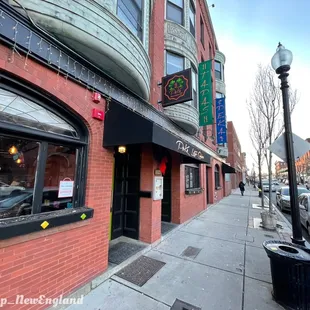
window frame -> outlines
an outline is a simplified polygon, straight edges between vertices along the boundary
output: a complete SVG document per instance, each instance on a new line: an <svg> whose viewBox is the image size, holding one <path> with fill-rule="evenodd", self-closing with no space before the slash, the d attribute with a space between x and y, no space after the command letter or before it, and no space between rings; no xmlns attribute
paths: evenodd
<svg viewBox="0 0 310 310"><path fill-rule="evenodd" d="M222 66L221 62L220 62L216 60L215 61L214 68L215 74L215 78L219 80L222 80ZM220 66L220 70L217 70L216 65L217 64L221 65ZM219 76L218 78L217 74L218 72Z"/></svg>
<svg viewBox="0 0 310 310"><path fill-rule="evenodd" d="M184 174L185 180L184 178L185 183L184 186L185 190L185 194L189 195L194 194L200 194L202 191L201 186L200 169L200 165L198 164L186 164L184 167ZM190 176L190 172L192 172L193 179L192 180L192 187L190 184L191 183ZM187 186L186 181L187 177L189 178L189 186Z"/></svg>
<svg viewBox="0 0 310 310"><path fill-rule="evenodd" d="M168 75L173 74L177 72L180 72L178 71L172 73L168 73L167 71L168 65L168 54L173 55L177 57L182 58L183 62L183 66L181 70L181 71L185 69L185 58L184 56L168 50L165 50L166 53L165 58L165 74Z"/></svg>
<svg viewBox="0 0 310 310"><path fill-rule="evenodd" d="M195 164L186 164L184 168L185 176L185 190L190 190L199 189L200 187L200 166ZM195 174L193 173L193 179L192 181L193 185L186 186L186 176L188 175L190 179L190 171L191 172L195 172ZM190 180L188 181L191 182Z"/></svg>
<svg viewBox="0 0 310 310"><path fill-rule="evenodd" d="M26 81L22 81L17 78L5 73L0 73L0 88L29 100L41 106L61 118L73 127L77 131L79 138L60 135L53 133L44 132L37 129L0 121L1 136L25 139L26 140L40 142L37 158L36 177L34 187L32 209L32 214L27 216L27 220L17 221L13 224L4 225L0 225L0 240L41 230L40 224L47 218L50 224L48 228L76 222L81 220L80 216L84 213L87 215L86 219L93 217L93 209L85 207L85 195L87 172L88 132L87 128L80 118L73 113L69 112L57 98L48 94L35 86ZM63 213L62 215L57 211L42 213L40 214L43 194L45 169L47 161L48 148L48 144L59 144L65 146L76 148L76 160L74 190L72 199L73 203L72 209L75 209L75 213ZM35 225L36 220L30 220L34 216L38 216L40 213L39 226ZM5 218L0 221L10 223L16 218Z"/></svg>
<svg viewBox="0 0 310 310"><path fill-rule="evenodd" d="M215 186L215 188L216 190L221 188L220 175L220 168L218 164L215 164L214 169Z"/></svg>
<svg viewBox="0 0 310 310"><path fill-rule="evenodd" d="M179 6L169 0L167 0L166 3L166 15L165 19L176 23L180 25L184 26L184 0L182 0L182 7ZM176 8L176 9L181 11L181 16L182 22L181 24L178 22L172 19L169 19L168 16L168 10L169 6Z"/></svg>
<svg viewBox="0 0 310 310"><path fill-rule="evenodd" d="M192 0L190 0L189 3L189 30L191 34L192 34L195 39L196 37L196 11L195 6ZM194 16L194 23L192 26L192 23L190 15L192 12Z"/></svg>
<svg viewBox="0 0 310 310"><path fill-rule="evenodd" d="M204 22L202 16L200 16L200 41L203 47L205 46L205 42L204 37L205 34L204 29L205 27Z"/></svg>
<svg viewBox="0 0 310 310"><path fill-rule="evenodd" d="M135 0L117 0L117 10L116 14L117 16L126 27L142 42L143 42L144 38L144 27L143 29L144 21L144 0L141 0L141 7L140 9ZM139 32L138 28L137 30L131 22L131 25L136 29L137 33L137 34L133 33L133 32L130 28L119 16L119 10L120 8L119 3L122 2L124 6L128 7L123 3L125 1L130 1L134 7L135 7L140 11L141 17L140 32ZM140 24L138 23L140 22L136 21L138 25ZM123 11L123 14L127 16ZM130 15L133 17L131 13ZM139 34L140 33L140 36Z"/></svg>

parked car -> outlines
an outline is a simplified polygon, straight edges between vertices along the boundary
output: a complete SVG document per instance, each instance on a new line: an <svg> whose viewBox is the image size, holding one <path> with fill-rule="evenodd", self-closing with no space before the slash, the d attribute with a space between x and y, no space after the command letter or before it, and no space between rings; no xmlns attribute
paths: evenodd
<svg viewBox="0 0 310 310"><path fill-rule="evenodd" d="M16 194L23 190L25 190L25 188L21 186L15 186L9 185L1 181L0 182L0 200L6 199L8 197Z"/></svg>
<svg viewBox="0 0 310 310"><path fill-rule="evenodd" d="M25 189L27 190L21 191L14 196L10 196L6 199L0 201L0 219L20 216L24 215L28 215L32 213L33 195L33 189ZM46 187L43 191L42 201L41 208L41 212L49 212L67 208L72 205L72 198L58 198L58 187Z"/></svg>
<svg viewBox="0 0 310 310"><path fill-rule="evenodd" d="M290 198L289 187L287 186L280 188L278 192L276 194L276 203L279 207L281 211L290 211L291 207L290 206ZM298 196L305 193L310 193L310 191L303 187L299 187L297 188L298 192Z"/></svg>
<svg viewBox="0 0 310 310"><path fill-rule="evenodd" d="M269 182L268 180L266 181L262 181L262 188L264 192L269 192ZM272 183L271 186L271 191L274 192L276 191L275 185Z"/></svg>
<svg viewBox="0 0 310 310"><path fill-rule="evenodd" d="M299 196L299 202L300 216L301 224L306 228L309 235L310 235L310 192L308 193L304 193Z"/></svg>

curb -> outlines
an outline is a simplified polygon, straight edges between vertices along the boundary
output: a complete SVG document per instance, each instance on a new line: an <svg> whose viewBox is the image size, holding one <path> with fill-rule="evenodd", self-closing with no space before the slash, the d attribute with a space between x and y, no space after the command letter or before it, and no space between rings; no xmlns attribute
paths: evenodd
<svg viewBox="0 0 310 310"><path fill-rule="evenodd" d="M292 226L291 224L283 214L278 210L277 206L274 205L272 201L272 204L277 213L278 216L279 214L282 220L283 221L287 224L290 229L292 230ZM264 195L267 200L269 201L269 198L265 195Z"/></svg>

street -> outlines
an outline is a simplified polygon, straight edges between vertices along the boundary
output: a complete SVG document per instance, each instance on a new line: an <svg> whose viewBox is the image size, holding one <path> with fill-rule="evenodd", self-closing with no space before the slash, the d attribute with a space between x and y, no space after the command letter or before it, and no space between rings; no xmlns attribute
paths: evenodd
<svg viewBox="0 0 310 310"><path fill-rule="evenodd" d="M306 242L310 242L310 237L307 232L305 228L302 225L303 237L308 241ZM290 223L292 222L291 215L289 212L282 212L282 213ZM276 203L276 192L272 192L272 201L275 206L280 210ZM285 186L284 184L280 184L277 188L277 190L283 186ZM268 192L265 192L265 196L269 197L268 196Z"/></svg>

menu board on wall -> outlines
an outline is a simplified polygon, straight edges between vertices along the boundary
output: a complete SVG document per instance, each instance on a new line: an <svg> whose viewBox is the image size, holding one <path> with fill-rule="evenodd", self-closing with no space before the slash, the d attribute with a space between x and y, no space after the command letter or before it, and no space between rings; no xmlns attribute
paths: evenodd
<svg viewBox="0 0 310 310"><path fill-rule="evenodd" d="M155 176L154 179L153 197L153 200L162 200L163 198L163 177Z"/></svg>

